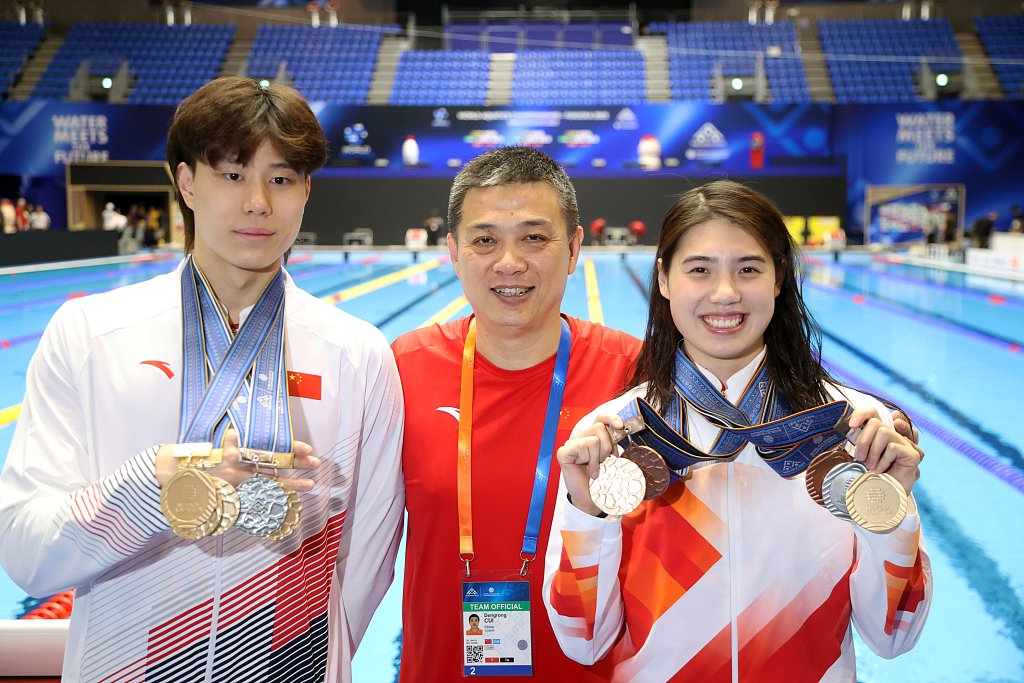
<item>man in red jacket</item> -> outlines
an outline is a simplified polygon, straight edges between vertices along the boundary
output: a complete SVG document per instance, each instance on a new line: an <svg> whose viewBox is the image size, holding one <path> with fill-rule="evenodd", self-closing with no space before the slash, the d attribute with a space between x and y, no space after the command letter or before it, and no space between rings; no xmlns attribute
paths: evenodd
<svg viewBox="0 0 1024 683"><path fill-rule="evenodd" d="M455 178L449 202L449 250L474 315L405 334L393 343L407 405L403 462L407 492L408 531L403 616L402 681L451 683L464 675L503 675L515 680L598 680L587 668L564 657L543 611L540 595L544 556L559 472L551 456L584 414L623 387L640 342L627 334L559 313L568 276L575 270L583 238L574 189L565 171L546 155L531 148L512 147L493 150L472 160ZM483 637L466 635L469 614L478 615Z"/></svg>

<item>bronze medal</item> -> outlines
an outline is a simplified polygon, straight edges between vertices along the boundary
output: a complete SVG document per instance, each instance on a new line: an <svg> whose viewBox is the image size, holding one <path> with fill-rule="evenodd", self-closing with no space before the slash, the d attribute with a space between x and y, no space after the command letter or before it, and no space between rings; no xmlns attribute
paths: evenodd
<svg viewBox="0 0 1024 683"><path fill-rule="evenodd" d="M601 463L598 477L590 482L589 488L593 502L606 514L619 516L627 514L636 509L644 499L646 491L646 477L638 465L626 458L611 456Z"/></svg>
<svg viewBox="0 0 1024 683"><path fill-rule="evenodd" d="M645 446L633 445L626 449L621 456L635 463L644 474L646 487L645 500L650 500L660 497L665 491L669 484L669 470L663 458L654 450Z"/></svg>
<svg viewBox="0 0 1024 683"><path fill-rule="evenodd" d="M845 450L835 449L820 454L814 458L805 472L805 485L811 498L820 505L825 507L822 491L826 475L835 467L843 463L852 461L852 457Z"/></svg>
<svg viewBox="0 0 1024 683"><path fill-rule="evenodd" d="M845 495L845 505L853 521L864 528L874 532L887 532L897 527L902 521L907 513L908 501L907 495L901 484L890 475L867 472L854 481L847 489Z"/></svg>
<svg viewBox="0 0 1024 683"><path fill-rule="evenodd" d="M211 477L196 467L187 467L178 471L164 486L161 492L161 508L173 532L180 537L190 540L198 540L208 535L218 527L222 513L223 503L217 486Z"/></svg>

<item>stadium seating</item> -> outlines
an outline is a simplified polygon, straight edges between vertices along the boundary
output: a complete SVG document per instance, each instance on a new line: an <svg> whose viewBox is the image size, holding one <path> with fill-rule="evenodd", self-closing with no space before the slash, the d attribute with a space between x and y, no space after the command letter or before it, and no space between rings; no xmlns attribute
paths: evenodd
<svg viewBox="0 0 1024 683"><path fill-rule="evenodd" d="M993 69L1007 98L1019 99L1024 97L1024 39L1024 15L975 17L974 21L979 38L990 59Z"/></svg>
<svg viewBox="0 0 1024 683"><path fill-rule="evenodd" d="M38 24L27 24L23 26L17 22L7 21L0 21L0 101L6 97L25 64L44 38L46 27Z"/></svg>
<svg viewBox="0 0 1024 683"><path fill-rule="evenodd" d="M872 19L856 20L819 20L817 24L835 96L837 102L864 102L909 101L918 99L917 77L920 72L922 59L926 59L933 72L959 73L962 68L962 55L950 23L944 18L927 20Z"/></svg>
<svg viewBox="0 0 1024 683"><path fill-rule="evenodd" d="M772 102L805 102L811 100L794 26L789 21L782 21L769 25L752 25L741 22L719 22L655 23L649 26L651 33L665 33L669 52L669 75L673 100L711 101L712 97L712 77L716 64L720 62L723 77L754 77L758 55L763 55L765 74Z"/></svg>
<svg viewBox="0 0 1024 683"><path fill-rule="evenodd" d="M410 50L401 55L389 102L395 105L449 105L478 106L486 103L490 62L490 53L477 50Z"/></svg>
<svg viewBox="0 0 1024 683"><path fill-rule="evenodd" d="M358 26L264 25L259 28L249 58L246 74L258 78L274 78L283 62L295 88L310 100L344 104L364 104L373 77L382 35L400 31L396 25Z"/></svg>
<svg viewBox="0 0 1024 683"><path fill-rule="evenodd" d="M629 23L552 23L490 24L478 23L474 24L447 24L444 30L446 48L452 50L485 50L493 52L517 52L525 50L556 49L570 49L593 50L608 48L633 47L633 31Z"/></svg>
<svg viewBox="0 0 1024 683"><path fill-rule="evenodd" d="M114 76L126 59L130 74L135 78L127 102L145 104L175 104L197 88L217 76L235 29L229 25L213 25L171 26L156 24L107 23L76 23L72 27L60 49L31 93L34 98L67 98L71 81L84 59L89 61L89 76Z"/></svg>
<svg viewBox="0 0 1024 683"><path fill-rule="evenodd" d="M546 105L628 105L646 102L644 55L640 51L629 49L605 49L601 50L524 50L518 52L513 75L511 102L515 105L537 106Z"/></svg>

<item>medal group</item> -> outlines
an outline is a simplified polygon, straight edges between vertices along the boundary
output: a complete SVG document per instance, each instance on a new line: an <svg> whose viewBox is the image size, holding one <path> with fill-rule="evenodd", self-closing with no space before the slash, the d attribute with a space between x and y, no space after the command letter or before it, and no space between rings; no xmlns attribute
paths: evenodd
<svg viewBox="0 0 1024 683"><path fill-rule="evenodd" d="M872 532L887 532L897 527L907 514L908 498L901 484L890 475L874 473L844 450L833 449L816 456L806 470L805 485L811 498L838 518L855 523ZM608 515L625 515L635 510L644 501L660 497L667 488L670 478L670 470L661 455L650 447L632 444L619 456L613 454L601 463L598 477L590 483L590 493L595 504ZM608 429L614 443L628 439L629 424L625 430Z"/></svg>
<svg viewBox="0 0 1024 683"><path fill-rule="evenodd" d="M235 487L222 478L209 474L205 467L221 462L221 449L213 449L210 443L174 445L174 453L180 468L163 487L160 499L162 511L172 531L180 537L191 540L217 536L234 527L249 535L272 540L280 540L291 534L297 526L301 515L301 502L298 493L276 477L276 468L292 465L281 460L291 460L291 455L244 448L240 450L240 461L254 465L254 475ZM260 475L260 466L274 468L274 479Z"/></svg>

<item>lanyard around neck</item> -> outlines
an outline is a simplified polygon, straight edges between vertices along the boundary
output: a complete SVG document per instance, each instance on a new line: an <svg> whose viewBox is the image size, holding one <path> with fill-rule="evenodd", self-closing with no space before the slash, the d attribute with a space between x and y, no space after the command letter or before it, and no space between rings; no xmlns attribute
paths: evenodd
<svg viewBox="0 0 1024 683"><path fill-rule="evenodd" d="M530 561L535 559L554 446L564 393L571 345L571 334L567 322L562 318L560 336L539 451L528 517L520 556L523 562L520 574L525 577ZM475 318L470 321L463 352L461 379L458 440L457 486L460 547L460 559L466 563L466 576L470 576L470 563L474 558L471 491L471 457L473 401L473 381L477 332Z"/></svg>

